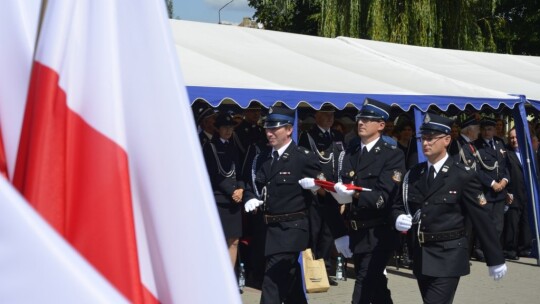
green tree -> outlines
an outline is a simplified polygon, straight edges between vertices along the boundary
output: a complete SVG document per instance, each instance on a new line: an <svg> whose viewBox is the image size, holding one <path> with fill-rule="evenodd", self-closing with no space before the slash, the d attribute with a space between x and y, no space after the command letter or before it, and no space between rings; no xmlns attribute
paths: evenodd
<svg viewBox="0 0 540 304"><path fill-rule="evenodd" d="M249 5L256 9L254 16L259 22L263 23L266 29L310 35L318 35L320 9L319 0L303 1L287 1L249 0Z"/></svg>
<svg viewBox="0 0 540 304"><path fill-rule="evenodd" d="M250 5L256 9L255 17L264 24L266 28L283 31L312 34L314 26L318 35L328 37L344 36L423 46L467 50L523 54L538 54L540 50L540 7L539 0L302 0L297 1L285 0L250 0Z"/></svg>

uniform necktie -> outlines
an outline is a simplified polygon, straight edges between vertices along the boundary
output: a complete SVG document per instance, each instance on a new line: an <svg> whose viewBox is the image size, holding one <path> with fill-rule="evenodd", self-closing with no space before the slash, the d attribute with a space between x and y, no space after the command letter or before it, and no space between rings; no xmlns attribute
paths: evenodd
<svg viewBox="0 0 540 304"><path fill-rule="evenodd" d="M429 170L428 181L428 187L432 187L430 186L432 185L435 178L435 170L433 165L432 165Z"/></svg>
<svg viewBox="0 0 540 304"><path fill-rule="evenodd" d="M367 154L368 153L367 148L365 145L362 149L361 155Z"/></svg>
<svg viewBox="0 0 540 304"><path fill-rule="evenodd" d="M492 139L488 142L490 142L490 146L495 150L495 147L493 139Z"/></svg>
<svg viewBox="0 0 540 304"><path fill-rule="evenodd" d="M275 166L279 158L279 153L277 151L273 151L272 154L273 159L271 164L271 168L272 170Z"/></svg>
<svg viewBox="0 0 540 304"><path fill-rule="evenodd" d="M329 140L331 138L330 133L329 131L325 131L324 134L324 138Z"/></svg>

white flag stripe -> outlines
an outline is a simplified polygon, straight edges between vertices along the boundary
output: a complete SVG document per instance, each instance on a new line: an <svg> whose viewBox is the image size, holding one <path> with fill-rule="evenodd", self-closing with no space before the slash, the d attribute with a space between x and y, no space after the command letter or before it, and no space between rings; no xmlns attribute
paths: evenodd
<svg viewBox="0 0 540 304"><path fill-rule="evenodd" d="M0 269L2 269L0 277L0 303L127 303L127 301L39 216L8 182L4 177L0 177Z"/></svg>
<svg viewBox="0 0 540 304"><path fill-rule="evenodd" d="M0 1L0 124L7 162L8 173L13 176L20 134L32 64L41 0L27 0L23 1L13 0Z"/></svg>

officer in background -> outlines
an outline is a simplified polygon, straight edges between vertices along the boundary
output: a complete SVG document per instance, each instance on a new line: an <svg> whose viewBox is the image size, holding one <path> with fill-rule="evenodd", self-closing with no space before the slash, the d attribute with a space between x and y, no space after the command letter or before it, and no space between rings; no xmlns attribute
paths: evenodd
<svg viewBox="0 0 540 304"><path fill-rule="evenodd" d="M216 129L214 124L216 119L217 111L207 103L200 100L196 100L192 108L195 120L199 130L199 138L202 146L211 140L216 132Z"/></svg>
<svg viewBox="0 0 540 304"><path fill-rule="evenodd" d="M474 141L477 140L480 132L480 123L473 114L465 119L460 123L460 134L457 138L453 140L449 148L449 152L450 156L454 158L454 160L474 169L476 169L476 159L475 154L476 150L473 144Z"/></svg>
<svg viewBox="0 0 540 304"><path fill-rule="evenodd" d="M267 138L271 147L260 153L254 160L254 182L249 184L244 194L245 208L246 212L251 212L261 205L266 225L266 241L265 246L266 268L262 285L261 303L307 303L303 290L301 269L298 260L299 254L308 247L309 237L309 224L307 211L314 197L312 191L316 191L318 187L314 183L314 178L320 174L321 170L317 157L311 152L295 144L291 137L293 132L294 116L294 111L285 107L274 106L270 109L264 125Z"/></svg>
<svg viewBox="0 0 540 304"><path fill-rule="evenodd" d="M390 291L387 287L387 280L384 274L385 268L398 243L398 237L390 219L391 209L400 189L400 185L405 168L403 152L394 144L388 143L382 135L391 107L381 102L367 98L361 110L357 116L358 133L361 140L361 144L348 149L344 158L341 173L342 183L336 183L335 188L339 203L352 202L349 221L350 249L353 253L356 280L352 300L352 304L365 303L392 303ZM373 191L356 192L348 189L344 184L352 184L369 188Z"/></svg>
<svg viewBox="0 0 540 304"><path fill-rule="evenodd" d="M507 166L507 152L503 140L495 136L496 130L496 121L486 116L481 122L481 136L474 143L476 149L478 153L477 158L478 165L477 172L484 187L484 192L486 196L487 203L485 207L489 212L495 223L498 236L501 237L504 223L504 208L507 195L506 187L510 181Z"/></svg>
<svg viewBox="0 0 540 304"><path fill-rule="evenodd" d="M484 249L490 276L497 280L503 277L507 270L497 234L489 213L483 206L486 200L478 176L472 169L454 161L446 152L451 140L450 132L453 121L444 117L427 113L420 129L423 151L428 161L416 165L405 175L402 194L394 208L393 215L397 231L412 231L418 235L418 242L415 246L413 269L424 303L452 303L460 277L470 273L465 226L465 214L469 215Z"/></svg>
<svg viewBox="0 0 540 304"><path fill-rule="evenodd" d="M477 166L476 157L476 149L474 146L474 141L477 140L480 132L480 122L477 120L475 115L471 115L460 122L460 133L457 138L452 140L448 151L450 155L455 161L471 168L471 169L476 171ZM466 216L465 225L468 238L469 257L473 255L475 244L479 244L476 240L476 236L470 218ZM479 260L483 260L483 255L480 249L478 249L475 255Z"/></svg>
<svg viewBox="0 0 540 304"><path fill-rule="evenodd" d="M235 131L236 136L235 140L243 156L245 156L248 150L251 145L256 144L260 146L264 146L267 142L264 130L259 124L261 116L262 107L260 103L256 101L252 101L246 109L244 110L243 115L244 117L242 121L236 126Z"/></svg>
<svg viewBox="0 0 540 304"><path fill-rule="evenodd" d="M256 101L252 101L244 112L244 119L235 129L235 141L241 152L241 173L246 182L252 183L254 174L252 164L255 157L267 148L268 143L264 129L259 123L262 111L262 105ZM265 259L264 252L266 225L264 221L262 212L244 214L244 232L243 239L247 240L248 246L241 246L241 254L246 266L247 276L247 284L255 288L260 289L263 281Z"/></svg>
<svg viewBox="0 0 540 304"><path fill-rule="evenodd" d="M241 176L236 172L240 165L238 152L237 148L231 140L233 132L234 122L232 116L226 113L221 113L216 117L215 124L217 131L216 135L208 142L203 147L203 153L211 183L220 219L226 240L233 268L235 267L236 263L239 238L242 236L242 210L241 206L244 187L244 183Z"/></svg>
<svg viewBox="0 0 540 304"><path fill-rule="evenodd" d="M301 134L299 140L299 145L313 152L318 158L322 168L322 174L317 178L334 182L338 182L340 162L344 154L343 135L331 128L334 122L335 107L329 104L324 104L315 114L315 123L311 129ZM344 247L348 248L348 239L346 227L340 212L340 206L334 198L322 188L317 191L318 202L312 205L314 208L310 215L312 222L318 222L319 231L311 231L316 235L313 237L316 259L323 258L325 262L328 275L331 271L331 264L330 260L332 251L334 244L334 239L337 239L338 244L344 243ZM334 286L339 285L336 281L329 277L330 284Z"/></svg>

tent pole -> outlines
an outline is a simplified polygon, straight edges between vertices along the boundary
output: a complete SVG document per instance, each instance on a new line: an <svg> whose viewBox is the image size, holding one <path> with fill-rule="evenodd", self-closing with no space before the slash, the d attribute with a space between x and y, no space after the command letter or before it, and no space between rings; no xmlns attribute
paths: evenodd
<svg viewBox="0 0 540 304"><path fill-rule="evenodd" d="M528 126L526 112L524 106L524 102L517 104L518 110L514 113L520 120L522 127L519 133L521 133L522 140L521 141L526 145L522 146L519 142L519 150L524 153L527 165L527 172L529 179L529 191L533 214L535 233L536 244L537 250L537 265L540 266L540 240L537 203L537 196L538 192L533 181L533 177L532 172L536 172L534 169L534 159L532 164L530 152L532 148L530 141L530 136L528 136L530 131Z"/></svg>

